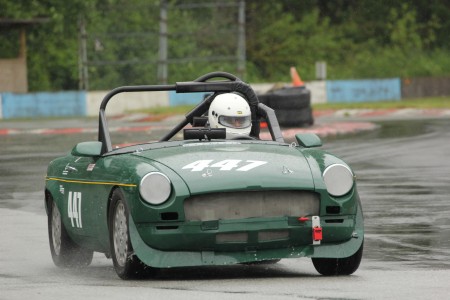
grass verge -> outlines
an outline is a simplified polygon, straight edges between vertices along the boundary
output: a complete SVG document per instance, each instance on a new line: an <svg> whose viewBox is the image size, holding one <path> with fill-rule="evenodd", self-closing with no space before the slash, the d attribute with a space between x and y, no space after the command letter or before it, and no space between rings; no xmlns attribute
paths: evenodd
<svg viewBox="0 0 450 300"><path fill-rule="evenodd" d="M349 103L332 103L314 104L312 109L321 110L327 110L332 109L336 110L345 109L402 109L406 108L423 109L450 109L450 97L432 97L428 98L408 99L396 101L383 101L371 102Z"/></svg>

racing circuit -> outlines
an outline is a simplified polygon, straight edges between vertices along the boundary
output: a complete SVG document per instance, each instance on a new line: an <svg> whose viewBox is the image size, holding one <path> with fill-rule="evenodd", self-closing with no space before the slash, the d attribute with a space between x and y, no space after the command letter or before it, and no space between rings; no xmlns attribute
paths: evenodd
<svg viewBox="0 0 450 300"><path fill-rule="evenodd" d="M95 254L93 264L87 269L72 270L58 269L52 263L48 247L47 226L43 198L44 179L48 162L66 152L77 142L96 139L96 131L88 128L96 124L79 120L34 122L3 122L0 153L1 182L2 192L0 199L1 241L1 266L0 273L1 299L61 299L97 298L120 299L132 296L136 299L160 298L179 299L257 299L416 299L423 298L446 299L450 291L448 284L450 277L450 225L448 196L450 192L450 162L447 158L450 148L449 118L445 113L408 115L399 113L380 116L357 115L351 117L335 114L318 117L315 128L332 128L344 123L373 124L370 130L340 132L345 134L323 134L324 147L349 162L355 171L365 215L366 237L364 254L360 269L354 275L347 277L322 277L316 273L309 259L286 259L275 265L211 267L170 269L160 273L156 278L125 282L118 279L108 259ZM165 125L154 123L151 131L132 130L123 120L119 127L131 129L117 132L125 136L131 135L137 140L152 140ZM55 131L49 134L32 130L82 128L83 132Z"/></svg>

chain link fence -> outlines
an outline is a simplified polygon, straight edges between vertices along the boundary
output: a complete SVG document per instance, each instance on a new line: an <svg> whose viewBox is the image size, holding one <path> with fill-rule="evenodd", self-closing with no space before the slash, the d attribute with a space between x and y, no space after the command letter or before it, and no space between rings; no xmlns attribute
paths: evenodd
<svg viewBox="0 0 450 300"><path fill-rule="evenodd" d="M100 17L80 17L79 26L79 60L80 90L96 90L109 89L116 86L150 84L192 80L205 73L219 70L234 73L241 77L245 77L245 4L244 0L216 1L171 1L162 0L144 5L113 5L105 6Z"/></svg>

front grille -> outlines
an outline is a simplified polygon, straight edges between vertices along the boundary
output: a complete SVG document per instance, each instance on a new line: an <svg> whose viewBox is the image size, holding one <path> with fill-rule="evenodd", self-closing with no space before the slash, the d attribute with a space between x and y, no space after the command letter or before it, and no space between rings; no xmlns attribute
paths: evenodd
<svg viewBox="0 0 450 300"><path fill-rule="evenodd" d="M220 244L221 243L244 243L248 242L248 233L244 232L240 232L236 233L220 233L216 235L216 243Z"/></svg>
<svg viewBox="0 0 450 300"><path fill-rule="evenodd" d="M303 191L249 191L247 192L228 192L196 195L189 198L184 201L184 208L186 220L191 221L226 220L262 217L298 216L315 215L319 215L319 195L313 192Z"/></svg>
<svg viewBox="0 0 450 300"><path fill-rule="evenodd" d="M258 242L265 242L281 240L285 240L289 239L289 231L287 230L283 230L279 231L262 231L258 232Z"/></svg>

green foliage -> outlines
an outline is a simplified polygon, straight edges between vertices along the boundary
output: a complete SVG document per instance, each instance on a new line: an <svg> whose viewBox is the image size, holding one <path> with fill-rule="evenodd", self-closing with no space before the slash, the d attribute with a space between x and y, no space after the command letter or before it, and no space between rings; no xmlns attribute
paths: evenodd
<svg viewBox="0 0 450 300"><path fill-rule="evenodd" d="M290 80L289 68L295 65L303 80L315 80L315 61L326 61L328 79L445 76L450 76L450 40L447 36L450 31L450 6L444 1L399 1L295 0L270 1L246 0L246 73L244 79L251 82L285 82ZM80 21L85 22L88 63L89 89L108 89L120 85L157 83L159 12L160 0L73 0L69 1L51 0L0 0L0 19L28 19L45 16L50 21L27 28L29 90L76 90L79 85L79 71ZM235 0L219 1L222 6L214 6L214 0L168 0L168 34L169 82L189 80L211 71L223 71L237 73L236 51L237 43L237 8ZM2 28L0 32L0 58L14 58L18 51L18 30L9 31Z"/></svg>
<svg viewBox="0 0 450 300"><path fill-rule="evenodd" d="M79 13L89 9L93 1L78 0L64 1L41 1L35 0L31 1L23 0L12 1L4 0L0 0L0 12L2 12L1 18L12 19L32 19L38 17L43 17L48 18L48 22L27 27L27 47L28 69L28 80L30 90L58 90L77 89L78 85L78 72L77 63L78 59L77 55L78 43L77 19ZM8 42L11 43L17 43L17 37L11 37Z"/></svg>
<svg viewBox="0 0 450 300"><path fill-rule="evenodd" d="M416 21L416 11L411 9L407 3L404 3L399 11L394 8L391 9L389 18L389 22L387 25L387 27L390 32L390 39L392 47L396 48L401 49L406 53L413 50L421 50L423 47L423 43L418 31L419 25Z"/></svg>

